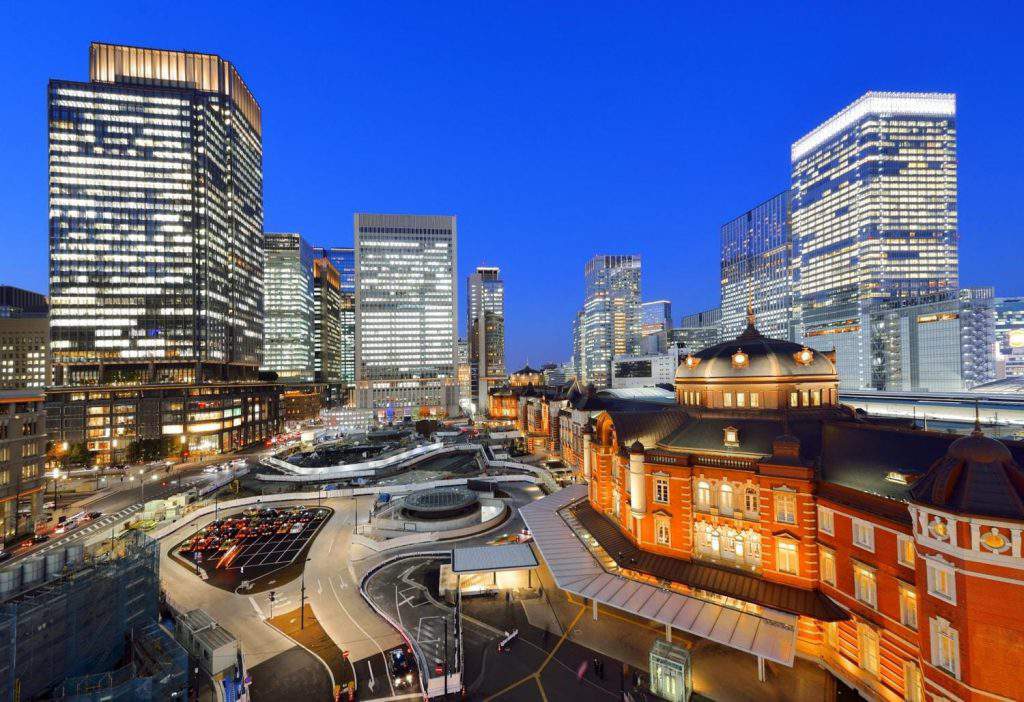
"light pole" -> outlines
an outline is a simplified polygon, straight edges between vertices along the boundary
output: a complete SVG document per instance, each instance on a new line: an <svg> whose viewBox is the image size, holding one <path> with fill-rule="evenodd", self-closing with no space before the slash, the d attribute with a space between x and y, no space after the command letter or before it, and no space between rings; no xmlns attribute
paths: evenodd
<svg viewBox="0 0 1024 702"><path fill-rule="evenodd" d="M305 588L304 580L305 574L305 563L307 563L312 559L307 557L303 566L301 582L300 609L300 630L304 629L304 614Z"/></svg>
<svg viewBox="0 0 1024 702"><path fill-rule="evenodd" d="M58 482L61 477L60 469L55 467L52 475L54 491L54 514L57 510L58 490Z"/></svg>

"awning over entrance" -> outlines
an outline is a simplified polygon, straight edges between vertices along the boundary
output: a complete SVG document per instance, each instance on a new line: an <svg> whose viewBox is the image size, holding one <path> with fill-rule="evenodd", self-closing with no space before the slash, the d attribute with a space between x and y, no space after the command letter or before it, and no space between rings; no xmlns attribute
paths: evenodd
<svg viewBox="0 0 1024 702"><path fill-rule="evenodd" d="M558 587L566 591L598 602L776 662L791 666L795 654L797 616L752 604L747 610L686 595L610 573L580 539L560 512L563 508L587 497L587 485L573 485L521 508L520 512L552 574ZM609 559L606 568L615 569L615 563Z"/></svg>
<svg viewBox="0 0 1024 702"><path fill-rule="evenodd" d="M501 545L457 548L453 549L452 572L457 573L464 573L485 572L531 568L537 567L538 562L529 544L524 543Z"/></svg>

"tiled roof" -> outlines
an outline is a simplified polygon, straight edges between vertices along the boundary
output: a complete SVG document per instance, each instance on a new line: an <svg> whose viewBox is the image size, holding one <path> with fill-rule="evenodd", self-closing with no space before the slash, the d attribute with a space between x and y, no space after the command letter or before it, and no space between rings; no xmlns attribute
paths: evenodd
<svg viewBox="0 0 1024 702"><path fill-rule="evenodd" d="M694 588L825 621L838 621L849 618L841 608L817 590L808 590L769 581L757 576L692 560L680 559L653 553L640 549L613 524L585 502L573 509L573 513L620 568L636 571L658 578L684 584Z"/></svg>
<svg viewBox="0 0 1024 702"><path fill-rule="evenodd" d="M625 411L613 410L607 412L614 425L619 446L625 449L638 440L646 448L652 448L663 438L688 420L688 413L680 408L671 408L666 407L639 411Z"/></svg>

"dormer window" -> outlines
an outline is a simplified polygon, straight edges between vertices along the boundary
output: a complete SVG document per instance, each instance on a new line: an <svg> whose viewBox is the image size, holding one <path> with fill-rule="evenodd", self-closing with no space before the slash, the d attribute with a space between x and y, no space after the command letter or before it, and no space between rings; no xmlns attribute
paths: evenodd
<svg viewBox="0 0 1024 702"><path fill-rule="evenodd" d="M700 359L697 358L690 354L685 357L684 362L688 369L692 369L696 367L700 363Z"/></svg>
<svg viewBox="0 0 1024 702"><path fill-rule="evenodd" d="M743 368L749 365L749 356L740 347L732 356L732 366L735 368Z"/></svg>
<svg viewBox="0 0 1024 702"><path fill-rule="evenodd" d="M794 359L798 364L806 366L806 365L810 365L814 358L813 351L806 346L804 346L801 350L794 354Z"/></svg>
<svg viewBox="0 0 1024 702"><path fill-rule="evenodd" d="M738 436L738 428L730 426L723 429L723 433L724 435L723 442L725 446L736 447L739 445Z"/></svg>

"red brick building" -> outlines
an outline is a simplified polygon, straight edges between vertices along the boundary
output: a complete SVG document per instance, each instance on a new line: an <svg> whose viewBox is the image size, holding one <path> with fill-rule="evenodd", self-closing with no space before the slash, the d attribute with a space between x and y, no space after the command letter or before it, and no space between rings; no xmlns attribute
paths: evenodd
<svg viewBox="0 0 1024 702"><path fill-rule="evenodd" d="M677 406L604 411L585 429L580 472L589 485L587 500L571 508L572 516L624 576L747 612L765 608L796 616L796 654L816 660L866 697L890 700L1020 700L1024 686L1024 470L1024 445L984 437L979 427L969 436L916 430L908 423L867 418L838 403L838 380L831 355L760 335L752 318L741 336L686 358L675 375Z"/></svg>

